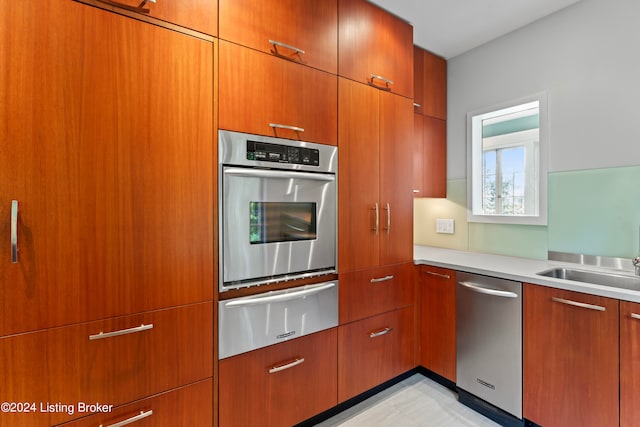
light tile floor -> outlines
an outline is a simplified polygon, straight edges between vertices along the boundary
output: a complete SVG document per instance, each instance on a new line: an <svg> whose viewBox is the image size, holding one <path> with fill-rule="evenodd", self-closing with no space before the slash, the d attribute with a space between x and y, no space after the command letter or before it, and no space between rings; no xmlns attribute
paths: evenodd
<svg viewBox="0 0 640 427"><path fill-rule="evenodd" d="M498 424L458 402L456 393L421 375L416 374L337 415L317 425L317 427L487 427L500 427Z"/></svg>

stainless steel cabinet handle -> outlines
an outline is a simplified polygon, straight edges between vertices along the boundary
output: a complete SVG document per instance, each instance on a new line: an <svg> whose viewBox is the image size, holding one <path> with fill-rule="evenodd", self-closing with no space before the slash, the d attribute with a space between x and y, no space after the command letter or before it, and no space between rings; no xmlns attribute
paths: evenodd
<svg viewBox="0 0 640 427"><path fill-rule="evenodd" d="M297 54L303 54L306 52L305 51L301 49L294 46L277 41L273 40L269 40L269 43L274 45L274 48L275 46L277 51L277 46L283 47L292 50Z"/></svg>
<svg viewBox="0 0 640 427"><path fill-rule="evenodd" d="M424 274L446 279L450 279L451 278L450 275L442 274L429 271L424 271Z"/></svg>
<svg viewBox="0 0 640 427"><path fill-rule="evenodd" d="M301 357L293 361L292 362L277 366L270 368L268 371L270 374L279 372L296 366L299 365L305 361L305 359Z"/></svg>
<svg viewBox="0 0 640 427"><path fill-rule="evenodd" d="M470 282L459 282L459 284L475 292L494 296L510 298L518 298L518 294L509 291L505 291L489 288L484 287L478 284Z"/></svg>
<svg viewBox="0 0 640 427"><path fill-rule="evenodd" d="M415 103L413 103L414 107L419 107L417 108L421 107L421 104L417 103L413 102Z"/></svg>
<svg viewBox="0 0 640 427"><path fill-rule="evenodd" d="M387 275L387 276L380 278L374 278L370 280L370 283L378 283L388 281L393 279L395 277L392 275Z"/></svg>
<svg viewBox="0 0 640 427"><path fill-rule="evenodd" d="M101 423L99 427L121 427L138 421L148 417L152 415L154 411L150 410L149 410L145 412L141 411L140 414L127 419L117 423L106 426L102 425Z"/></svg>
<svg viewBox="0 0 640 427"><path fill-rule="evenodd" d="M420 190L414 189L413 192L414 194L419 193L420 193Z"/></svg>
<svg viewBox="0 0 640 427"><path fill-rule="evenodd" d="M110 332L101 332L97 334L91 335L89 336L89 340L95 340L113 337L122 335L135 333L144 331L152 329L155 326L152 324L141 324L140 326L121 330Z"/></svg>
<svg viewBox="0 0 640 427"><path fill-rule="evenodd" d="M385 335L389 333L394 329L390 327L387 327L379 331L370 333L370 338L374 338Z"/></svg>
<svg viewBox="0 0 640 427"><path fill-rule="evenodd" d="M385 210L386 212L387 222L385 230L386 230L387 234L389 234L390 230L391 219L390 204L388 203L386 203Z"/></svg>
<svg viewBox="0 0 640 427"><path fill-rule="evenodd" d="M375 203L375 209L374 207L375 213L375 224L374 228L371 229L376 232L374 233L377 234L378 234L379 228L379 208L378 203Z"/></svg>
<svg viewBox="0 0 640 427"><path fill-rule="evenodd" d="M372 73L371 75L370 73L370 84L375 86L378 87L380 86L375 85L374 80L381 80L386 83L386 88L390 89L389 86L390 85L394 84L394 82L393 81L382 76L378 75Z"/></svg>
<svg viewBox="0 0 640 427"><path fill-rule="evenodd" d="M320 181L329 181L327 182L335 181L336 178L334 174L319 173L292 171L284 171L263 169L243 168L226 168L222 171L224 175L245 177L268 178L293 179L300 179Z"/></svg>
<svg viewBox="0 0 640 427"><path fill-rule="evenodd" d="M631 313L630 317L636 319L640 320L640 314L632 313Z"/></svg>
<svg viewBox="0 0 640 427"><path fill-rule="evenodd" d="M18 200L12 200L11 209L11 222L10 226L11 230L10 234L11 252L11 263L17 263L18 261L18 212Z"/></svg>
<svg viewBox="0 0 640 427"><path fill-rule="evenodd" d="M280 124L274 123L269 123L269 126L273 128L277 128L295 131L296 132L304 132L305 130L304 128L293 126Z"/></svg>
<svg viewBox="0 0 640 427"><path fill-rule="evenodd" d="M132 6L125 4L119 2L115 0L96 0L105 4L132 11L140 13L149 13L150 9L143 7L148 3L156 3L156 0L142 0L139 6Z"/></svg>
<svg viewBox="0 0 640 427"><path fill-rule="evenodd" d="M556 302L564 304L583 308L600 311L606 311L606 308L602 306L595 305L584 303L579 302L565 299L556 297L552 297L551 299Z"/></svg>
<svg viewBox="0 0 640 427"><path fill-rule="evenodd" d="M225 307L233 307L279 302L305 297L315 294L335 286L335 281L317 285L311 285L303 290L280 294L254 297L246 297L246 299L240 298L225 303Z"/></svg>

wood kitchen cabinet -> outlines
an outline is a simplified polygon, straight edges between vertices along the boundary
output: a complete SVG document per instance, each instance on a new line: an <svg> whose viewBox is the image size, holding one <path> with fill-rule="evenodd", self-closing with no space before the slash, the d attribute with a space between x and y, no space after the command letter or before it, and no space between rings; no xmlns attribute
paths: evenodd
<svg viewBox="0 0 640 427"><path fill-rule="evenodd" d="M213 297L213 81L213 43L76 2L27 0L18 2L1 2L0 44L4 52L0 67L1 128L0 173L0 230L2 273L0 277L0 336L209 300ZM11 200L19 202L15 226L18 254L16 263L11 263Z"/></svg>
<svg viewBox="0 0 640 427"><path fill-rule="evenodd" d="M421 266L420 271L420 283L418 293L418 303L417 307L419 322L418 364L455 383L456 379L456 276L454 270L431 266Z"/></svg>
<svg viewBox="0 0 640 427"><path fill-rule="evenodd" d="M70 403L83 402L119 405L213 376L213 302L198 304L91 322L0 338L0 369L5 373L0 380L4 402L55 402ZM24 414L23 421L32 425L49 425L86 415L81 413L68 414L63 412ZM15 426L16 414L0 414L0 426Z"/></svg>
<svg viewBox="0 0 640 427"><path fill-rule="evenodd" d="M620 427L630 427L640 425L640 407L638 404L640 397L640 304L623 301L620 304Z"/></svg>
<svg viewBox="0 0 640 427"><path fill-rule="evenodd" d="M219 128L228 130L335 145L337 132L337 77L325 72L288 61L284 61L271 55L224 41L220 41L219 103L221 107L219 114Z"/></svg>
<svg viewBox="0 0 640 427"><path fill-rule="evenodd" d="M574 425L600 427L619 426L619 373L618 362L619 300L529 284L525 284L523 302L523 414L525 418L545 427Z"/></svg>
<svg viewBox="0 0 640 427"><path fill-rule="evenodd" d="M317 0L311 1L289 0L270 1L254 0L219 0L220 29L219 38L326 71L332 74L337 74L337 0Z"/></svg>
<svg viewBox="0 0 640 427"><path fill-rule="evenodd" d="M340 155L339 170L339 264L341 273L387 265L399 264L413 261L413 251L412 152L413 117L411 100L340 77L338 107L339 120L338 135Z"/></svg>
<svg viewBox="0 0 640 427"><path fill-rule="evenodd" d="M413 61L413 29L410 24L387 12L375 5L364 0L338 0L338 45L338 74L355 81L373 85L412 99L414 94Z"/></svg>
<svg viewBox="0 0 640 427"><path fill-rule="evenodd" d="M445 59L414 45L414 102L419 105L415 105L415 112L423 115L445 120L447 117L447 63Z"/></svg>
<svg viewBox="0 0 640 427"><path fill-rule="evenodd" d="M414 117L413 152L413 193L414 197L430 197L447 198L447 158L446 121L436 118L415 113Z"/></svg>
<svg viewBox="0 0 640 427"><path fill-rule="evenodd" d="M219 361L219 425L227 427L236 426L254 426L277 427L294 425L336 405L337 375L337 328L327 330L225 359Z"/></svg>
<svg viewBox="0 0 640 427"><path fill-rule="evenodd" d="M338 401L343 402L415 367L414 362L414 310L412 306L389 312L338 327Z"/></svg>

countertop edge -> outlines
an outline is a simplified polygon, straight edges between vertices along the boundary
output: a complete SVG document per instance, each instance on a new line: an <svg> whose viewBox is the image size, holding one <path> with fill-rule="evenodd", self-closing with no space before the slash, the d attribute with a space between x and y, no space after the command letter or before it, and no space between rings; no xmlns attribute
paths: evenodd
<svg viewBox="0 0 640 427"><path fill-rule="evenodd" d="M586 270L615 272L619 273L620 271L586 265L555 261L532 259L467 251L415 245L414 250L414 265L428 265L523 282L560 289L567 290L627 301L640 303L640 291L636 291L619 288L540 276L535 273L557 267L572 267ZM625 273L634 273L625 271Z"/></svg>

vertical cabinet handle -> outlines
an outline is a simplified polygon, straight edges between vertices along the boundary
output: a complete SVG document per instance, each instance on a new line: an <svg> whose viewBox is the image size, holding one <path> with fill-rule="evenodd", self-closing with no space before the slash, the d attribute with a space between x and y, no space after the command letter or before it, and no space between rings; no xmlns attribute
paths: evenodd
<svg viewBox="0 0 640 427"><path fill-rule="evenodd" d="M378 235L379 227L379 208L378 203L375 203L375 207L373 209L375 212L375 220L373 228L372 226L372 231L374 231L376 235L377 233Z"/></svg>
<svg viewBox="0 0 640 427"><path fill-rule="evenodd" d="M150 410L149 410L145 412L141 410L140 414L119 422L105 426L101 423L99 427L121 427L138 421L148 417L152 415L154 411Z"/></svg>
<svg viewBox="0 0 640 427"><path fill-rule="evenodd" d="M369 336L370 338L374 338L379 337L385 335L389 333L394 329L390 327L388 327L376 332L371 332Z"/></svg>
<svg viewBox="0 0 640 427"><path fill-rule="evenodd" d="M291 362L281 365L276 366L269 369L268 372L271 374L279 372L296 366L302 364L305 360L304 358L300 357Z"/></svg>
<svg viewBox="0 0 640 427"><path fill-rule="evenodd" d="M565 299L557 297L551 297L552 301L560 303L577 307L583 308L600 311L606 311L606 307L596 305L579 302Z"/></svg>
<svg viewBox="0 0 640 427"><path fill-rule="evenodd" d="M386 227L385 229L386 231L388 235L390 231L391 217L390 204L388 203L387 202L385 208L387 221L386 222Z"/></svg>
<svg viewBox="0 0 640 427"><path fill-rule="evenodd" d="M18 200L12 200L11 209L11 222L10 226L11 230L10 232L11 254L11 263L17 263L18 261L18 212Z"/></svg>

